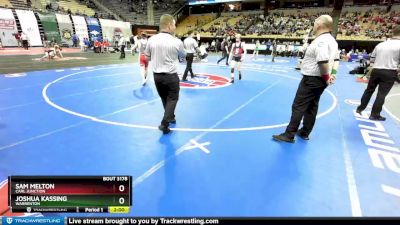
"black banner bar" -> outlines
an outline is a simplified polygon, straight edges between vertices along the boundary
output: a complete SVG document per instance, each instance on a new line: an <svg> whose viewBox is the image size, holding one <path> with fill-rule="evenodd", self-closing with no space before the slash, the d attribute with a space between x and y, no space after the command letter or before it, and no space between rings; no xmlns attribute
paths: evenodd
<svg viewBox="0 0 400 225"><path fill-rule="evenodd" d="M81 217L67 217L65 221L67 225L86 224L116 224L120 225L127 224L140 225L144 224L149 225L158 225L171 224L182 225L186 224L213 225L228 225L232 224L249 225L256 224L254 225L277 224L297 224L301 223L310 224L337 224L342 225L347 223L356 224L393 224L400 225L400 218L215 218L193 217L188 218L174 217L143 217L139 218L133 217Z"/></svg>
<svg viewBox="0 0 400 225"><path fill-rule="evenodd" d="M15 213L108 213L109 211L109 207L85 207L79 206L81 207L12 207L12 212Z"/></svg>

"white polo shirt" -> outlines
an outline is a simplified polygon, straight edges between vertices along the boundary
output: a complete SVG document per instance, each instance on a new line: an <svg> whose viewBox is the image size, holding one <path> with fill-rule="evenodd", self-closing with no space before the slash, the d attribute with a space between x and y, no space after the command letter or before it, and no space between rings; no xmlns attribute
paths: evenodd
<svg viewBox="0 0 400 225"><path fill-rule="evenodd" d="M306 50L305 55L302 61L301 66L301 74L309 76L322 76L318 65L320 63L329 63L329 73L332 69L335 58L337 58L338 45L336 41L330 33L323 33L313 40Z"/></svg>
<svg viewBox="0 0 400 225"><path fill-rule="evenodd" d="M397 70L400 60L400 40L396 39L392 39L381 43L377 45L371 55L371 58L375 58L375 61L373 67L375 69L380 69Z"/></svg>
<svg viewBox="0 0 400 225"><path fill-rule="evenodd" d="M197 46L198 48L198 44L197 42L194 38L190 37L188 37L184 40L183 44L184 42L184 47L186 52L189 53L195 53Z"/></svg>

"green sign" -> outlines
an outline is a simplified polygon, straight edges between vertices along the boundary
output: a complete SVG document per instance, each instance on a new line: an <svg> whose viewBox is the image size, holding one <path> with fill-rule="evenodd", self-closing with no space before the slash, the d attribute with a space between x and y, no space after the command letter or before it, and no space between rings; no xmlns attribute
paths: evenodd
<svg viewBox="0 0 400 225"><path fill-rule="evenodd" d="M54 38L57 43L60 43L61 41L61 37L58 29L57 22L55 14L44 14L38 13L39 17L41 22L46 36L48 41L52 41L53 39Z"/></svg>

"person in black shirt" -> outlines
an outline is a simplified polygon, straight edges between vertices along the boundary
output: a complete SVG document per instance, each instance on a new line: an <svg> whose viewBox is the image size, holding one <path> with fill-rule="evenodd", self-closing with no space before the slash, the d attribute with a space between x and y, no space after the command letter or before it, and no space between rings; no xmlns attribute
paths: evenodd
<svg viewBox="0 0 400 225"><path fill-rule="evenodd" d="M229 39L227 38L225 38L221 44L222 56L223 57L219 59L217 63L218 65L222 60L226 59L226 65L228 65L228 61L229 57L228 57L230 42L229 44Z"/></svg>

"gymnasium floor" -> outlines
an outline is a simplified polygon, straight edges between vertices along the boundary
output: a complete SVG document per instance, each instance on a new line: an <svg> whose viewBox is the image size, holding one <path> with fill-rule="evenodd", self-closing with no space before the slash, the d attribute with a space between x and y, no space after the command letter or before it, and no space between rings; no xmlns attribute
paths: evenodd
<svg viewBox="0 0 400 225"><path fill-rule="evenodd" d="M295 144L279 143L273 141L270 136L283 132L291 114L291 105L301 76L294 68L298 60L291 58L278 58L276 63L270 63L270 57L261 56L256 60L247 60L243 67L243 80L229 84L229 67L216 64L217 56L209 56L209 62L195 64L193 71L200 75L196 80L182 84L179 103L176 111L177 121L172 134L163 135L157 128L162 117L162 106L151 77L149 86L141 87L137 63L100 65L27 72L0 76L0 182L10 175L132 175L134 179L133 204L130 216L385 216L399 216L400 200L400 106L400 87L396 85L387 99L384 115L388 117L386 122L373 122L356 115L354 111L366 85L356 82L354 76L347 74L356 64L341 62L337 83L329 88L321 98L318 119L310 141L297 140ZM366 110L364 117L369 118Z"/></svg>

